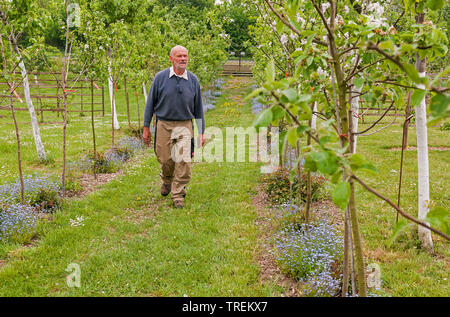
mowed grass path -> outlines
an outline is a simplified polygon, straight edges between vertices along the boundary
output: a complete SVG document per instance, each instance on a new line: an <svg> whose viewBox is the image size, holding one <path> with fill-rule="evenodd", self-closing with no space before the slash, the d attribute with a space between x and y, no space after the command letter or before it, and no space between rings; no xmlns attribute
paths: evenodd
<svg viewBox="0 0 450 317"><path fill-rule="evenodd" d="M193 167L193 177L189 186L186 207L181 210L172 208L170 197L160 197L159 165L152 150L148 150L133 159L125 168L125 173L83 199L69 201L62 210L55 214L52 221L41 226L39 238L30 246L11 245L0 249L0 296L243 296L279 296L282 291L278 286L260 283L257 255L261 247L255 222L258 215L250 200L258 181L259 167L256 163L195 163ZM244 104L241 100L250 90L251 81L229 80L229 87L218 101L216 109L207 113L206 123L210 126L249 126L253 117L248 104ZM70 262L79 264L81 271L81 287L68 287L66 277L70 272L65 271ZM84 226L72 227L69 222L77 216L84 216ZM235 101L230 104L232 94Z"/></svg>
<svg viewBox="0 0 450 317"><path fill-rule="evenodd" d="M194 163L185 210L173 210L169 197L164 198L159 195L159 165L151 149L126 164L124 174L83 199L70 201L54 216L54 220L41 226L39 236L30 246L0 244L0 296L184 296L278 296L284 291L275 285L260 283L257 256L262 247L258 239L257 214L251 202L260 174L256 163ZM404 237L388 248L385 243L391 235L395 220L395 211L375 197L357 186L357 203L366 263L380 264L383 291L393 296L447 296L450 292L450 244L433 234L435 254L431 255L419 248L415 235ZM394 125L373 136L358 138L358 150L378 167L379 175L361 174L365 181L396 203L400 153L389 148L401 146L401 125ZM206 115L206 125L222 128L233 126L249 126L253 119L249 106L241 100L249 92L252 82L245 79L227 79L227 88L216 104L217 108ZM450 158L447 151L431 150L429 154L430 162L430 189L432 203L449 208L448 184ZM35 163L34 146L24 146L26 171L42 170L58 175L60 167L60 126L46 126L44 141L55 145L47 148L55 161L47 165ZM417 168L416 151L406 151L401 206L412 215L417 214ZM69 159L80 157L90 148L89 117L71 121L70 132L72 143ZM2 130L2 137L8 137L8 143L0 145L2 151L9 153L2 161L1 181L13 180L16 169L15 145L11 126L9 132ZM110 147L110 117L97 118L100 148ZM66 283L66 268L71 263L78 263L81 269L81 288L69 288ZM438 127L429 127L429 146L448 147L448 131L440 131ZM86 218L82 227L70 227L70 220L82 215ZM415 146L415 128L411 125L408 145ZM124 99L122 95L117 104L124 114ZM22 129L28 143L32 143L31 134ZM126 127L126 115L118 117L122 125ZM137 113L132 113L132 118L137 126ZM78 138L77 130L85 131Z"/></svg>

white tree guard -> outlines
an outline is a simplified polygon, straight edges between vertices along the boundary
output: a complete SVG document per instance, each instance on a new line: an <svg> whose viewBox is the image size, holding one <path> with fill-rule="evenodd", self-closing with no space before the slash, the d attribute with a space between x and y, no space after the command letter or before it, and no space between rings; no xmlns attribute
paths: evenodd
<svg viewBox="0 0 450 317"><path fill-rule="evenodd" d="M419 104L415 106L416 120L417 149L418 167L418 217L421 221L425 219L429 210L429 202L430 198L429 189L429 166L428 155L427 132L427 122L425 96ZM433 243L430 230L419 225L418 231L420 240L425 248L429 250L433 250ZM425 89L424 84L419 84L417 88ZM426 73L419 73L420 77L425 77Z"/></svg>
<svg viewBox="0 0 450 317"><path fill-rule="evenodd" d="M317 122L317 115L314 114L314 112L317 112L317 102L314 102L313 110L313 114L311 120L311 128L314 130L316 130Z"/></svg>
<svg viewBox="0 0 450 317"><path fill-rule="evenodd" d="M143 92L145 100L145 105L147 102L147 91L146 87L145 82L142 83L143 87Z"/></svg>
<svg viewBox="0 0 450 317"><path fill-rule="evenodd" d="M30 90L28 76L24 63L20 60L19 66L21 70L21 73L23 81L24 91L25 98L30 115L35 143L36 148L39 160L45 160L46 158L45 150L41 139L39 126L38 123L35 111L30 94Z"/></svg>
<svg viewBox="0 0 450 317"><path fill-rule="evenodd" d="M362 85L361 87L355 87L355 91L358 95L354 97L351 102L351 107L352 113L351 117L353 129L352 128L352 133L356 133L358 130L358 125L359 103L360 93L362 89ZM357 135L354 135L354 140L353 144L352 153L356 153L357 141Z"/></svg>
<svg viewBox="0 0 450 317"><path fill-rule="evenodd" d="M109 73L108 80L109 95L111 104L111 111L115 112L114 113L113 119L114 121L114 129L119 131L120 127L117 117L117 113L115 105L115 99L113 89L114 89L113 84L112 74L111 67L111 61L109 61L108 72Z"/></svg>

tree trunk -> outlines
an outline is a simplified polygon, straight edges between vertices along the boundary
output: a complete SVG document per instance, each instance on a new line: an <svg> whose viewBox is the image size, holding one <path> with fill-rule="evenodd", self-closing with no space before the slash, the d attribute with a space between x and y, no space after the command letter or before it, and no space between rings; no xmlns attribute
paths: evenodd
<svg viewBox="0 0 450 317"><path fill-rule="evenodd" d="M406 150L407 146L408 130L410 118L410 114L411 110L410 108L411 104L411 91L409 91L407 99L407 103L405 111L405 120L403 126L402 142L401 157L400 165L399 178L398 197L397 202L397 206L400 207L401 191L402 179L403 171L404 151ZM397 210L396 219L396 223L398 223L399 212Z"/></svg>
<svg viewBox="0 0 450 317"><path fill-rule="evenodd" d="M350 196L348 208L349 210L350 225L352 232L352 239L353 247L354 261L356 265L356 270L358 289L358 293L360 297L367 297L367 292L364 261L362 247L361 234L360 236L359 223L357 218L356 199L354 181L351 177L349 181L350 187ZM348 126L347 130L349 145L348 151L351 152L353 148L355 148L354 144L355 138L354 140L355 135L353 133L355 130L353 126L353 119L348 117L353 114L350 108L347 113L347 117ZM345 111L341 113L345 116ZM341 119L344 117L343 115ZM341 133L345 133L344 131ZM353 270L353 263L352 268ZM351 98L351 92L350 95ZM353 290L354 293L354 287Z"/></svg>
<svg viewBox="0 0 450 317"><path fill-rule="evenodd" d="M361 87L354 87L354 92L358 93L357 94L354 98L351 99L351 111L352 129L352 133L356 133L358 130L358 126L359 120L358 122L359 104L360 93L362 89L362 85ZM357 135L353 135L353 140L352 153L356 153L357 143Z"/></svg>
<svg viewBox="0 0 450 317"><path fill-rule="evenodd" d="M309 222L311 205L312 196L311 191L311 180L312 182L311 176L311 172L312 171L308 170L307 175L307 197L305 211L305 221L308 225ZM307 139L307 145L308 147L311 143L311 136L312 135L308 134ZM312 127L312 120L309 120L309 126ZM316 105L315 102L313 107Z"/></svg>
<svg viewBox="0 0 450 317"><path fill-rule="evenodd" d="M93 143L94 161L93 170L94 178L97 179L96 168L97 157L96 150L96 137L95 132L94 113L94 100L93 83L93 79L91 79L91 123L92 129Z"/></svg>
<svg viewBox="0 0 450 317"><path fill-rule="evenodd" d="M317 112L317 102L314 102L312 118L311 119L311 128L314 130L316 130L317 124L317 115L313 113L316 112Z"/></svg>
<svg viewBox="0 0 450 317"><path fill-rule="evenodd" d="M126 77L124 77L124 85L126 101L127 111L128 126L130 129L131 125L130 116L129 99L129 96L127 90L127 84Z"/></svg>
<svg viewBox="0 0 450 317"><path fill-rule="evenodd" d="M63 98L64 115L63 134L63 168L61 178L63 196L65 196L65 181L66 159L66 145L67 111L67 95L66 86L67 76L68 62L69 64L68 57L68 51L69 29L68 3L68 0L66 0L65 3L66 25L66 39L65 48L64 63L64 67L62 73L62 79L61 84L62 82Z"/></svg>
<svg viewBox="0 0 450 317"><path fill-rule="evenodd" d="M142 138L141 130L140 119L140 114L139 99L138 94L136 88L135 91L137 102L137 109L138 121L139 137L140 138Z"/></svg>
<svg viewBox="0 0 450 317"><path fill-rule="evenodd" d="M10 104L11 112L15 128L16 138L17 144L18 166L20 183L21 187L21 203L23 204L25 203L24 198L24 184L22 168L21 155L21 150L20 137L19 130L15 114L13 94L15 91L14 83L10 84L7 80L8 87L10 88ZM6 59L2 35L0 33L0 39L1 51L3 62L3 68L5 73L8 72Z"/></svg>
<svg viewBox="0 0 450 317"><path fill-rule="evenodd" d="M20 60L19 65L21 72L23 82L25 98L30 115L32 124L33 133L35 141L35 144L39 160L42 161L46 160L46 156L43 144L41 139L39 127L36 115L33 104L31 98L30 89L27 71L23 62L23 59L18 48L18 45L13 33L9 34L9 40L14 53L18 56ZM3 23L6 27L10 25L5 14L0 10L0 15Z"/></svg>
<svg viewBox="0 0 450 317"><path fill-rule="evenodd" d="M145 82L142 83L143 87L143 92L144 96L145 104L147 103L147 92Z"/></svg>
<svg viewBox="0 0 450 317"><path fill-rule="evenodd" d="M108 50L109 61L108 70L108 81L109 95L110 99L112 116L113 124L112 123L113 129L118 130L120 129L119 123L117 118L117 114L115 105L114 94L114 86L112 70L111 51L109 47Z"/></svg>
<svg viewBox="0 0 450 317"><path fill-rule="evenodd" d="M429 203L430 199L429 190L429 169L428 154L427 131L427 127L426 123L427 121L425 96L419 104L415 106L416 120L417 149L418 163L418 216L419 220L424 220L426 217L429 210ZM418 225L419 238L424 248L433 253L433 243L430 230ZM420 77L426 77L426 59L421 60L417 53L416 58L416 66ZM418 14L416 17L417 24L421 24L424 22L425 14ZM417 88L425 89L424 84L419 84Z"/></svg>
<svg viewBox="0 0 450 317"><path fill-rule="evenodd" d="M17 122L15 114L14 106L13 93L14 87L10 87L10 103L11 111L14 123L16 136L17 144L18 167L19 171L19 176L21 188L21 203L23 204L25 203L24 198L24 184L22 168L21 153L21 149L20 136Z"/></svg>
<svg viewBox="0 0 450 317"><path fill-rule="evenodd" d="M341 64L341 58L337 48L334 36L334 20L336 9L336 3L331 0L331 13L330 26L331 32L328 36L329 51L332 58L332 71L334 70L337 86L337 91L338 107L336 115L340 124L340 134L341 146L344 146L349 143L351 143L347 151L351 153L352 145L352 122L349 116L349 111L347 108L347 90L344 73ZM357 217L356 206L355 191L353 179L350 179L350 193L349 206L350 218L353 235L355 257L357 276L359 296L363 297L367 297L366 289L365 272L361 241Z"/></svg>

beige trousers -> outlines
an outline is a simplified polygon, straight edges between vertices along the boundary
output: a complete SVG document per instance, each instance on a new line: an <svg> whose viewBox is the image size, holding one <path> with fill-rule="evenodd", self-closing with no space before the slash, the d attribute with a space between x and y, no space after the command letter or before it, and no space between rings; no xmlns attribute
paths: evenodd
<svg viewBox="0 0 450 317"><path fill-rule="evenodd" d="M191 140L193 136L193 128L191 120L181 121L164 121L158 120L156 128L155 149L156 155L161 167L161 171L160 176L163 183L171 185L172 200L183 199L186 193L185 186L189 183L191 176Z"/></svg>

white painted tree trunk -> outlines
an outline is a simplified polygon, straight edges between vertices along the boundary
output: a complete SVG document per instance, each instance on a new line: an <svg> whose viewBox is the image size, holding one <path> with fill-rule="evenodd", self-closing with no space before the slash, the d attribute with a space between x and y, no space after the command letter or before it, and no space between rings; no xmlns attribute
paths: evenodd
<svg viewBox="0 0 450 317"><path fill-rule="evenodd" d="M352 100L351 104L352 116L351 118L352 122L353 129L352 133L356 133L358 130L358 125L359 101L359 95L362 89L362 85L361 87L354 87L354 91L358 94ZM352 151L352 153L356 153L357 137L357 135L354 135L354 141Z"/></svg>
<svg viewBox="0 0 450 317"><path fill-rule="evenodd" d="M420 220L424 220L429 210L429 202L430 198L429 191L429 166L428 155L427 132L427 122L425 96L419 104L415 106L416 120L417 149L418 165L418 217ZM430 251L433 251L433 243L430 230L420 226L418 228L419 238L424 248ZM424 89L426 87L421 83L418 88ZM425 77L426 73L424 72L418 74L422 77Z"/></svg>
<svg viewBox="0 0 450 317"><path fill-rule="evenodd" d="M311 128L314 130L316 130L317 124L317 115L314 114L314 112L317 112L317 102L314 102L313 110L313 114L311 120Z"/></svg>
<svg viewBox="0 0 450 317"><path fill-rule="evenodd" d="M111 60L109 61L108 72L109 74L108 79L108 83L109 93L111 105L111 110L114 114L113 118L114 122L114 128L115 130L119 130L120 128L119 123L117 117L117 113L115 105L115 99L113 89L114 89L114 85L112 76L111 65Z"/></svg>
<svg viewBox="0 0 450 317"><path fill-rule="evenodd" d="M147 91L146 87L145 82L141 83L143 84L143 92L145 100L145 105L147 102Z"/></svg>
<svg viewBox="0 0 450 317"><path fill-rule="evenodd" d="M46 160L46 156L44 147L41 139L39 126L38 123L34 107L31 99L29 82L28 77L27 71L23 61L20 61L19 66L21 70L22 79L23 79L24 92L25 98L30 115L35 143L36 148L39 160Z"/></svg>

